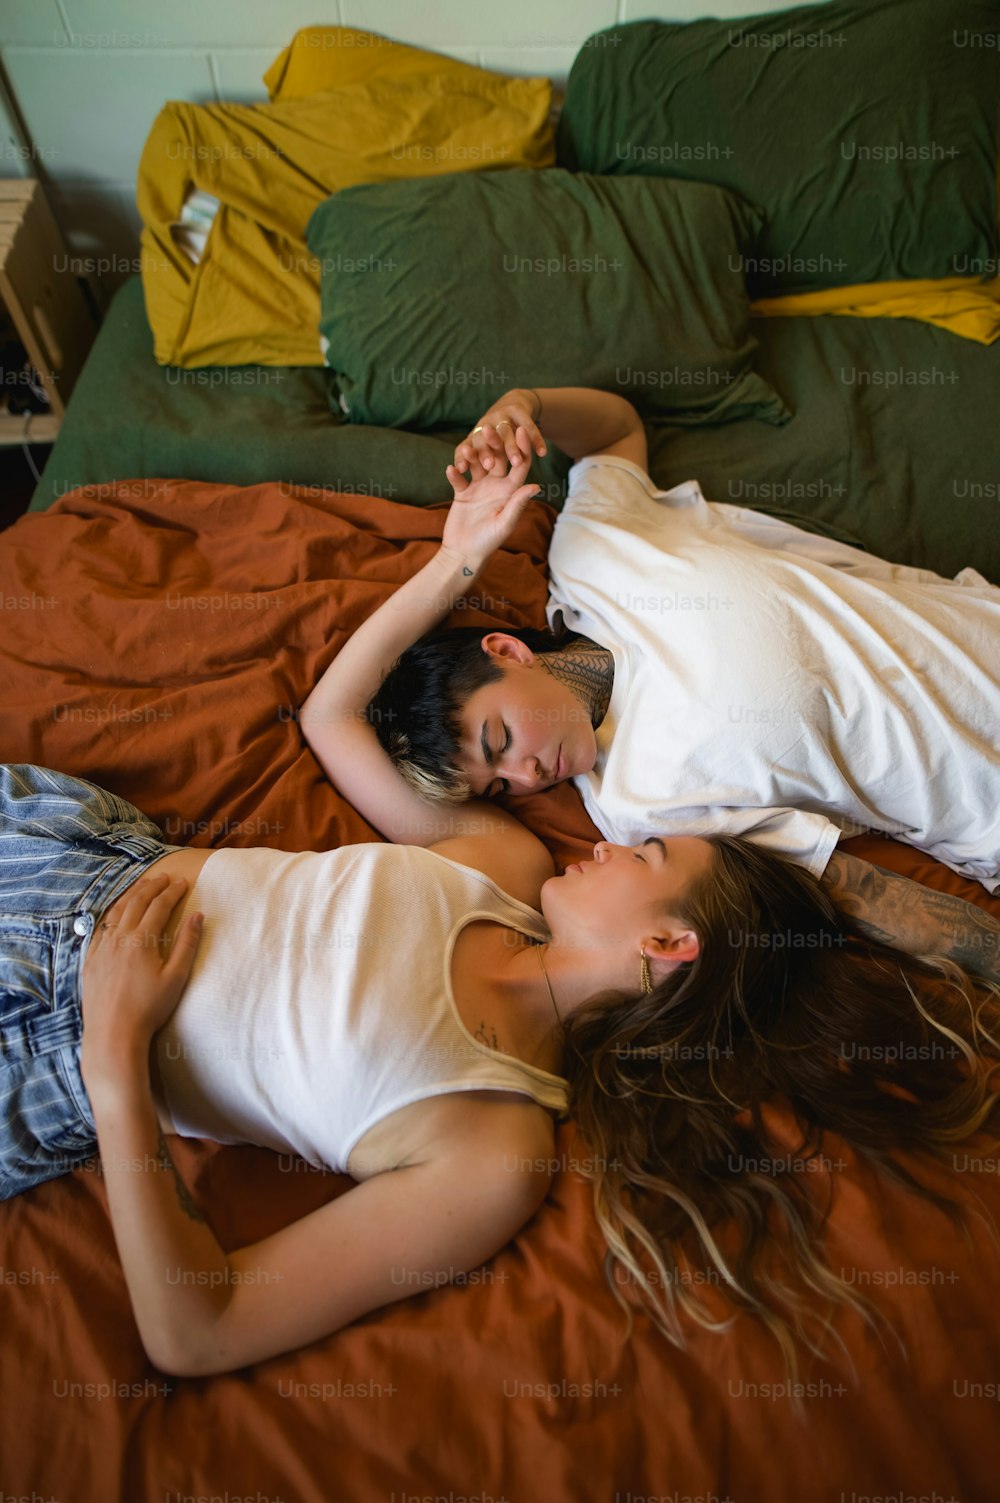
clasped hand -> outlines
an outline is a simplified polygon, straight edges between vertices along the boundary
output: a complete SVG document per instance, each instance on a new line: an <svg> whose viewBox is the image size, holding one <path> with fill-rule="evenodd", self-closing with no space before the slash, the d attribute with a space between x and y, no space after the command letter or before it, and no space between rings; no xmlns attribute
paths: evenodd
<svg viewBox="0 0 1000 1503"><path fill-rule="evenodd" d="M478 567L509 537L529 500L541 493L539 486L526 483L534 449L540 456L546 453L546 444L531 415L530 393L515 391L507 394L489 409L473 432L455 448L454 462L445 468L454 495L443 533L443 546Z"/></svg>

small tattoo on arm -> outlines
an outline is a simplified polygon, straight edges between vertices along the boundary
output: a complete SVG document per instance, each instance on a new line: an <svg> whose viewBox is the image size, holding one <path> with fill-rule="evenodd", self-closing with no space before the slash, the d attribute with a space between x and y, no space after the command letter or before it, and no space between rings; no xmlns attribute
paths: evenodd
<svg viewBox="0 0 1000 1503"><path fill-rule="evenodd" d="M172 1174L179 1204L190 1220L205 1224L206 1219L179 1174L171 1158L164 1139L162 1127L158 1131L158 1146L160 1161L163 1167Z"/></svg>

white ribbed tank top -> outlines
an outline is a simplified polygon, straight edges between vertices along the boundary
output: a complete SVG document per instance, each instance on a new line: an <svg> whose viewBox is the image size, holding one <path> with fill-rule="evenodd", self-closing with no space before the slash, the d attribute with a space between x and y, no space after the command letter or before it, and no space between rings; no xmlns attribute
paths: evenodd
<svg viewBox="0 0 1000 1503"><path fill-rule="evenodd" d="M161 1091L155 1092L162 1125L169 1131L228 1143L248 1142L299 1155L313 1165L345 1171L352 1147L381 1119L411 1103L452 1092L491 1089L518 1092L561 1114L567 1109L567 1081L480 1044L463 1025L453 1000L449 966L456 936L471 920L489 919L541 940L549 936L541 916L477 872L420 847L365 842L324 853L287 853L269 849L220 849L210 856L182 907L205 913L203 936L182 1002L155 1040ZM399 1163L405 1149L385 1155Z"/></svg>

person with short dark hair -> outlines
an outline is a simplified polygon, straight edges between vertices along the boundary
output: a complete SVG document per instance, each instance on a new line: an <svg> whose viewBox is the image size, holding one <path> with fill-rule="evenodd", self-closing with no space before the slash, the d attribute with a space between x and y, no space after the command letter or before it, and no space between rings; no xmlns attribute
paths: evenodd
<svg viewBox="0 0 1000 1503"><path fill-rule="evenodd" d="M572 778L601 834L627 844L647 833L745 836L807 866L874 937L917 953L937 952L988 977L1000 977L1000 926L973 905L918 885L836 849L841 834L878 828L918 846L993 891L1000 881L1000 593L970 569L954 580L884 561L757 512L707 503L693 481L659 494L646 473L646 435L635 409L620 397L584 388L508 392L459 446L446 472L455 494L444 546L343 647L301 710L301 727L320 763L358 810L390 839L430 841L448 830L463 798L532 792ZM527 483L532 453L546 452L539 422L575 463L550 550L552 638L517 631L439 632L440 623L506 537L536 488Z"/></svg>

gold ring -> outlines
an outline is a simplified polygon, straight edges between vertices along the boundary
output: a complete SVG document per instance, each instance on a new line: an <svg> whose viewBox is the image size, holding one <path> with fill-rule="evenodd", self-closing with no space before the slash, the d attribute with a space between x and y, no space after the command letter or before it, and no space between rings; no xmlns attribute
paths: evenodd
<svg viewBox="0 0 1000 1503"><path fill-rule="evenodd" d="M472 430L474 434L483 431L483 425L480 425Z"/></svg>
<svg viewBox="0 0 1000 1503"><path fill-rule="evenodd" d="M509 420L504 419L499 422L495 425L498 431L500 427L505 425L512 426Z"/></svg>

